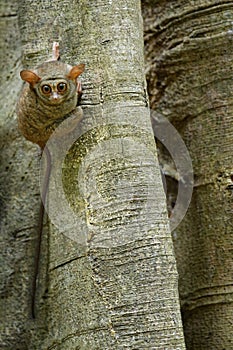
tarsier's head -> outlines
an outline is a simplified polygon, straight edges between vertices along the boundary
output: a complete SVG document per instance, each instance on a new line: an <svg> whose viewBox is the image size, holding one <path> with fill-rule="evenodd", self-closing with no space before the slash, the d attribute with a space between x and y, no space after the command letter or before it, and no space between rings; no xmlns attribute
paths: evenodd
<svg viewBox="0 0 233 350"><path fill-rule="evenodd" d="M44 104L57 106L68 100L73 99L77 100L77 79L80 74L84 71L85 66L84 64L80 64L76 66L72 67L71 66L58 61L50 61L44 63L38 67L35 71L28 70L24 70L19 73L22 79L30 84L31 89L35 92L39 99L43 101Z"/></svg>

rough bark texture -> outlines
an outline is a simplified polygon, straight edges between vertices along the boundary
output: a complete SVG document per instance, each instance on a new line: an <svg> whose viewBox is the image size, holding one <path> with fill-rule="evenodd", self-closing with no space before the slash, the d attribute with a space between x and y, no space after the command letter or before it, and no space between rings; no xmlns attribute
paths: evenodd
<svg viewBox="0 0 233 350"><path fill-rule="evenodd" d="M7 179L13 178L14 186L7 183L6 205L14 204L12 213L9 207L5 207L3 232L8 237L15 235L9 242L10 249L14 237L18 250L13 259L6 254L6 265L9 261L9 284L5 290L7 320L2 349L141 349L184 349L184 345L178 300L177 275L165 205L165 201L149 118L144 78L142 23L139 2L134 0L122 1L27 1L19 1L19 19L23 52L23 67L32 67L49 58L52 41L60 41L62 60L70 64L83 62L87 65L86 73L83 77L83 92L82 104L84 109L83 134L69 151L62 166L64 170L62 175L66 196L80 219L80 225L71 237L69 222L65 222L61 232L54 227L50 226L48 247L44 238L42 267L39 278L39 290L37 294L37 309L35 322L29 318L29 304L30 277L33 271L32 242L37 216L36 208L39 203L39 190L35 173L36 167L32 163L34 147L17 136L8 140L9 149L4 145L5 158L14 156L14 167ZM55 186L56 200L50 195L51 206L59 204L62 212L66 209L60 198L59 190ZM20 51L18 28L14 27L12 34L17 42L15 53ZM45 273L47 248L49 252L49 262L47 278ZM17 26L16 9L13 16L8 19ZM55 185L56 162L50 185ZM20 84L15 72L14 78L19 90ZM28 171L26 181L20 173ZM20 176L20 185L13 177ZM12 58L8 66L16 65ZM16 127L15 114L12 124ZM24 165L16 165L23 159ZM14 106L9 104L13 114ZM11 47L12 39L6 48Z"/></svg>
<svg viewBox="0 0 233 350"><path fill-rule="evenodd" d="M233 87L233 29L232 25L233 11L233 1L143 1L144 7L146 56L148 75L149 93L152 107L172 121L181 134L188 147L193 161L195 184L191 206L184 221L174 233L175 250L178 264L179 286L187 348L193 350L208 349L231 349L233 345L233 329L232 325L233 305L233 264L232 253L233 249L232 206L233 170L232 166L233 142L233 99L232 95Z"/></svg>

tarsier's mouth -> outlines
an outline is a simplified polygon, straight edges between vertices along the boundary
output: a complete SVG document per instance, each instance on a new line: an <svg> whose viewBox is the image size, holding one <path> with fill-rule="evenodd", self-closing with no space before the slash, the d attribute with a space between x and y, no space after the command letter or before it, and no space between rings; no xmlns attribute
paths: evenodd
<svg viewBox="0 0 233 350"><path fill-rule="evenodd" d="M51 107L55 107L63 103L64 99L60 98L62 97L55 98L51 96L47 101L44 101L44 104Z"/></svg>

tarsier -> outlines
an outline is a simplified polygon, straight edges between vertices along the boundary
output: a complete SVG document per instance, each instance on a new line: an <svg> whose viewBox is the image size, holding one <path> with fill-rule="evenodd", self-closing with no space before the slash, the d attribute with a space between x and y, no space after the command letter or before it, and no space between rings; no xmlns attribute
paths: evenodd
<svg viewBox="0 0 233 350"><path fill-rule="evenodd" d="M18 125L21 132L26 139L39 145L41 149L45 151L47 158L47 167L42 192L42 199L40 209L38 228L38 241L35 259L35 272L33 277L32 294L32 317L35 318L35 300L37 279L39 270L39 265L44 213L44 207L51 169L51 157L48 149L46 143L52 135L57 126L65 119L75 117L76 126L81 121L83 114L81 107L77 106L81 92L81 83L77 81L78 76L84 71L85 65L80 64L73 67L60 61L59 48L59 44L55 42L53 45L53 55L52 60L45 62L37 67L33 70L22 70L20 73L21 79L28 83L24 88L19 99L17 106ZM68 134L69 130L64 130L64 134Z"/></svg>

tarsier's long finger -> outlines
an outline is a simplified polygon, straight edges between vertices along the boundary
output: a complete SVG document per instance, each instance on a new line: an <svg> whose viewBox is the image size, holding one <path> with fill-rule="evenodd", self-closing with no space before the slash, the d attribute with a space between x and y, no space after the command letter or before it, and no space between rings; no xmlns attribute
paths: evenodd
<svg viewBox="0 0 233 350"><path fill-rule="evenodd" d="M52 53L52 60L56 60L55 61L59 59L60 55L59 48L59 42L53 42Z"/></svg>
<svg viewBox="0 0 233 350"><path fill-rule="evenodd" d="M77 90L78 96L81 96L82 94L82 86L80 81L77 81Z"/></svg>

